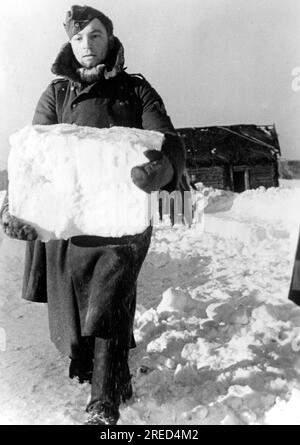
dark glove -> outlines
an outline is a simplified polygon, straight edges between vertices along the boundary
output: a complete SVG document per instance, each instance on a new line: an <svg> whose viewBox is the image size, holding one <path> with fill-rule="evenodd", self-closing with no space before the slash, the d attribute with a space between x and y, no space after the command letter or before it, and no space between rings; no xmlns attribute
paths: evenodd
<svg viewBox="0 0 300 445"><path fill-rule="evenodd" d="M13 216L9 213L8 206L8 199L6 198L1 209L0 214L0 221L3 228L4 233L8 236L15 239L26 241L32 241L37 239L38 235L35 229L20 219Z"/></svg>
<svg viewBox="0 0 300 445"><path fill-rule="evenodd" d="M131 177L135 185L147 193L151 193L153 191L157 191L171 182L174 176L174 169L172 165L167 156L163 153L159 151L155 150L148 150L143 153L149 160L150 162L134 167L131 171Z"/></svg>

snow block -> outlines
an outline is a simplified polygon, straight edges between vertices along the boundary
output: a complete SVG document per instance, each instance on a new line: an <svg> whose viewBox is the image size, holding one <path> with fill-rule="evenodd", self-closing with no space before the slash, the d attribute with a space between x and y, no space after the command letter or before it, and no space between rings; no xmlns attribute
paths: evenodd
<svg viewBox="0 0 300 445"><path fill-rule="evenodd" d="M9 209L13 215L24 220L35 227L42 241L53 239L67 239L73 236L84 235L119 237L143 232L150 223L149 196L133 184L130 173L134 166L149 162L143 153L147 150L161 150L164 135L158 132L122 127L114 127L107 129L100 129L67 124L27 126L10 137L11 150L8 161L9 191Z"/></svg>

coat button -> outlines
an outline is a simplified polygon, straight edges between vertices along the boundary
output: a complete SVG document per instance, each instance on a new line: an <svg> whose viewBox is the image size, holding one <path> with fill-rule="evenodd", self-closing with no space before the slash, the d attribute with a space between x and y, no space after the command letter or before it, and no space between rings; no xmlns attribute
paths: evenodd
<svg viewBox="0 0 300 445"><path fill-rule="evenodd" d="M73 104L72 107L73 109L77 107L77 104Z"/></svg>

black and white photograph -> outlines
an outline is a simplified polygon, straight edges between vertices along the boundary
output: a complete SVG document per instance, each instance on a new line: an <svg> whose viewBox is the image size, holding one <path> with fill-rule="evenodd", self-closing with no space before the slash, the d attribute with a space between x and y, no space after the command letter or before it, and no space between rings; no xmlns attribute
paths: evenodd
<svg viewBox="0 0 300 445"><path fill-rule="evenodd" d="M100 439L119 439L127 427L141 427L153 435L143 439L200 439L200 426L300 425L300 0L87 0L78 3L67 0L11 0L1 5L0 53L0 425L44 425L99 426Z"/></svg>

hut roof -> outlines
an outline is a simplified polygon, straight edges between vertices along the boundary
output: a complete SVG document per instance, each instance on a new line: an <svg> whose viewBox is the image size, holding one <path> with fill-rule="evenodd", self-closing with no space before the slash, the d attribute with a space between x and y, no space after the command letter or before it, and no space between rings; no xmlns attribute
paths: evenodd
<svg viewBox="0 0 300 445"><path fill-rule="evenodd" d="M187 152L187 166L191 167L194 165L220 165L225 163L232 164L251 164L269 162L276 159L281 153L277 133L274 125L234 125L230 126L215 126L195 128L182 128L177 130L182 139L185 144Z"/></svg>

